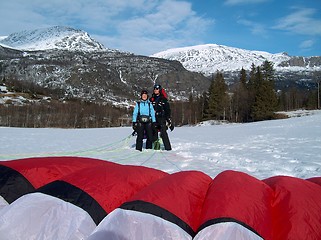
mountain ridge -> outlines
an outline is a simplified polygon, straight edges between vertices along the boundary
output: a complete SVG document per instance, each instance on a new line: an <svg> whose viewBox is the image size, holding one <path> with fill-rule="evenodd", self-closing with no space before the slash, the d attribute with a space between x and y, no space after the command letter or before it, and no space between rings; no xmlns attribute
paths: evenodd
<svg viewBox="0 0 321 240"><path fill-rule="evenodd" d="M92 38L86 32L68 27L62 26L53 26L55 27L44 28L32 30L27 30L15 33L10 34L9 36L0 38L0 44L7 48L11 48L20 50L31 51L47 50L56 49L74 51L105 51L107 50L103 45Z"/></svg>
<svg viewBox="0 0 321 240"><path fill-rule="evenodd" d="M228 72L239 71L243 68L246 70L250 70L252 64L259 66L266 60L273 62L276 70L279 71L312 71L321 70L321 57L310 57L290 56L286 53L280 53L274 54L262 51L247 50L223 45L213 44L203 44L205 45L200 45L171 49L154 54L150 56L172 60L180 61L184 67L189 70L203 73L204 75L209 76L218 71Z"/></svg>

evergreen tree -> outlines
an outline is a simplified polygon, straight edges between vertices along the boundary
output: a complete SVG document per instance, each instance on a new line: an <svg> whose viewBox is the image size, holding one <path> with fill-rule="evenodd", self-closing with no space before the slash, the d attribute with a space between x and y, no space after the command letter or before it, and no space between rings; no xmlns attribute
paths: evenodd
<svg viewBox="0 0 321 240"><path fill-rule="evenodd" d="M248 87L249 91L254 92L255 88L256 71L256 65L255 67L254 63L252 63L250 72L249 76Z"/></svg>
<svg viewBox="0 0 321 240"><path fill-rule="evenodd" d="M247 87L247 77L246 72L243 68L240 72L240 79L233 94L233 101L235 113L235 121L238 122L245 122L249 121L250 117L250 110L251 106L249 103L249 91Z"/></svg>
<svg viewBox="0 0 321 240"><path fill-rule="evenodd" d="M254 121L272 119L277 108L277 104L278 102L276 94L274 88L274 75L273 64L271 64L266 60L261 66L262 67L257 67L257 71L255 75L255 99L254 103L252 107L252 111L251 115Z"/></svg>
<svg viewBox="0 0 321 240"><path fill-rule="evenodd" d="M255 77L254 82L255 94L256 96L257 92L262 84L263 82L263 77L262 73L261 68L259 65L256 69Z"/></svg>
<svg viewBox="0 0 321 240"><path fill-rule="evenodd" d="M257 74L256 76L257 68L253 63L252 63L249 75L249 80L247 84L248 94L248 100L247 105L248 105L250 109L248 115L247 121L251 121L251 109L255 102L255 97L257 88L256 85L256 80Z"/></svg>
<svg viewBox="0 0 321 240"><path fill-rule="evenodd" d="M201 110L201 118L199 119L203 120L207 120L207 116L206 112L208 108L208 104L209 96L208 92L203 92L203 93L199 100L199 106Z"/></svg>
<svg viewBox="0 0 321 240"><path fill-rule="evenodd" d="M223 74L218 71L217 72L210 86L209 91L208 107L205 111L205 118L208 119L217 119L215 120L225 119L227 108L228 110L228 103L227 86L224 79Z"/></svg>
<svg viewBox="0 0 321 240"><path fill-rule="evenodd" d="M261 66L262 72L263 80L268 81L274 81L274 79L275 71L273 67L274 63L267 60L265 60Z"/></svg>
<svg viewBox="0 0 321 240"><path fill-rule="evenodd" d="M247 77L245 69L244 70L243 66L240 72L240 84L244 87L246 87L247 81Z"/></svg>

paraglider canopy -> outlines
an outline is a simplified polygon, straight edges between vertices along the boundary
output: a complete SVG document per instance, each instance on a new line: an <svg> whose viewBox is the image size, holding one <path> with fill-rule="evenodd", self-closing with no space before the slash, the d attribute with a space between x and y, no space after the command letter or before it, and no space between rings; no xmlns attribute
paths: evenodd
<svg viewBox="0 0 321 240"><path fill-rule="evenodd" d="M159 170L140 166L122 165L97 159L73 157L42 157L0 162L0 235L2 240L25 239L33 235L35 239L49 240L64 239L85 239L89 240L112 239L194 239L198 240L213 239L321 239L321 176L305 180L293 177L277 176L262 180L257 179L245 173L234 171L225 171L212 178L200 171L183 171L169 174Z"/></svg>

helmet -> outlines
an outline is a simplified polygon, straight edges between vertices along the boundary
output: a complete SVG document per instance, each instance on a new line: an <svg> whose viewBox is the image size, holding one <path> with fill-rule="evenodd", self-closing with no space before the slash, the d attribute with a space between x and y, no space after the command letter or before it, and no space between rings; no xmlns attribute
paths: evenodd
<svg viewBox="0 0 321 240"><path fill-rule="evenodd" d="M147 94L148 95L147 89L146 91L145 89L141 91L141 97L143 94Z"/></svg>
<svg viewBox="0 0 321 240"><path fill-rule="evenodd" d="M159 84L155 84L154 87L154 89L159 89L160 90L161 89L161 85Z"/></svg>

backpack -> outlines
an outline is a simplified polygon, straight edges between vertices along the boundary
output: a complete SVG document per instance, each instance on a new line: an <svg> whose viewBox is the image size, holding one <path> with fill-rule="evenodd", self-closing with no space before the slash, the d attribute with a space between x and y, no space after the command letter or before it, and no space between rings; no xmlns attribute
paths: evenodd
<svg viewBox="0 0 321 240"><path fill-rule="evenodd" d="M168 97L166 92L164 88L161 88L160 94L165 98L167 99Z"/></svg>

